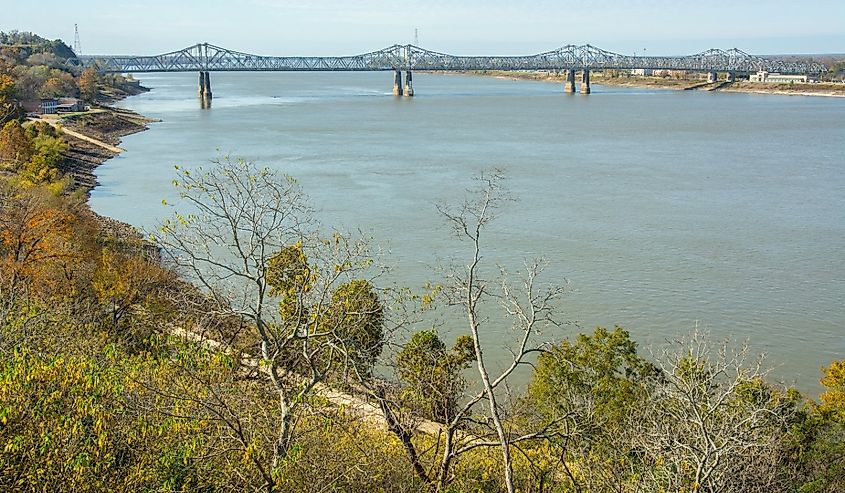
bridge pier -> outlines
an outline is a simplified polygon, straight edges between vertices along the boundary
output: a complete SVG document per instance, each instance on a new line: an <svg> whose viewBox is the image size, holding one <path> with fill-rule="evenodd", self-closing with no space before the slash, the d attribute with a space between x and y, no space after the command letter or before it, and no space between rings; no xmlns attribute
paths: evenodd
<svg viewBox="0 0 845 493"><path fill-rule="evenodd" d="M210 76L209 72L205 71L201 71L199 74L199 81L198 94L200 98L205 99L212 99L212 93L211 89Z"/></svg>
<svg viewBox="0 0 845 493"><path fill-rule="evenodd" d="M564 93L576 93L575 78L575 69L567 69L566 72L566 80L564 84Z"/></svg>
<svg viewBox="0 0 845 493"><path fill-rule="evenodd" d="M580 94L587 95L591 93L590 80L590 75L589 70L585 69L582 72L582 77L580 89Z"/></svg>
<svg viewBox="0 0 845 493"><path fill-rule="evenodd" d="M404 95L407 97L414 97L414 92L412 78L412 72L413 71L409 70L406 72L406 76L404 88Z"/></svg>
<svg viewBox="0 0 845 493"><path fill-rule="evenodd" d="M728 72L726 75L726 82L734 82L735 80L735 73L733 72Z"/></svg>
<svg viewBox="0 0 845 493"><path fill-rule="evenodd" d="M713 83L717 82L718 78L718 74L715 72L708 72L708 83Z"/></svg>
<svg viewBox="0 0 845 493"><path fill-rule="evenodd" d="M212 94L210 78L210 74L207 70L204 74L205 84L205 90L203 96L204 98L209 100L212 99Z"/></svg>
<svg viewBox="0 0 845 493"><path fill-rule="evenodd" d="M394 76L393 95L396 96L402 96L403 94L402 75L401 70L395 70Z"/></svg>

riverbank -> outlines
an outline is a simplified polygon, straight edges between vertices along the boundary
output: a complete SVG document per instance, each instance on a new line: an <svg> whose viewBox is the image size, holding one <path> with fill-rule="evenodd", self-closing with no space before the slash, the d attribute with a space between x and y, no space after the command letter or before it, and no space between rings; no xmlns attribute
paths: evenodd
<svg viewBox="0 0 845 493"><path fill-rule="evenodd" d="M68 117L57 122L70 131L64 135L70 146L65 156L63 167L60 171L72 179L72 190L82 190L87 196L97 184L94 170L104 162L118 155L120 150L118 147L123 137L148 130L148 124L155 121L134 112L109 106L103 106L96 111Z"/></svg>
<svg viewBox="0 0 845 493"><path fill-rule="evenodd" d="M49 123L61 125L65 131L64 137L69 146L64 155L64 159L59 171L69 179L68 192L84 194L88 211L100 226L102 235L127 239L139 239L140 235L135 227L127 223L98 214L91 209L88 200L91 190L98 185L95 173L96 168L107 161L119 155L122 150L118 147L123 137L148 130L148 124L157 121L129 110L117 108L111 105L128 97L150 91L146 87L136 86L129 90L111 91L103 96L102 103L89 112L74 114L61 118L52 119Z"/></svg>
<svg viewBox="0 0 845 493"><path fill-rule="evenodd" d="M591 72L591 82L598 85L650 89L717 91L762 94L790 95L836 97L845 97L845 84L826 83L804 84L764 84L745 81L739 81L728 83L724 81L709 83L703 80L694 80L658 77L622 76L609 77L600 72ZM565 77L564 73L531 72L478 71L471 72L461 72L462 75L472 75L514 80L530 80L563 84Z"/></svg>
<svg viewBox="0 0 845 493"><path fill-rule="evenodd" d="M70 116L62 119L52 118L48 122L54 125L61 124L70 147L66 154L65 165L61 172L72 179L71 192L84 192L86 197L85 210L100 228L100 236L123 240L141 240L142 246L150 257L160 259L160 253L156 245L142 237L134 226L111 217L100 215L91 208L88 200L91 190L98 185L94 172L98 166L120 154L124 150L117 147L123 137L148 130L148 125L159 120L149 118L133 111L114 107L112 104L135 94L126 94L93 111ZM314 393L331 405L343 409L374 428L384 430L391 424L381 408L367 400L368 391L355 385L351 389L339 390L325 383L318 383L314 388ZM162 327L165 333L185 341L190 341L222 353L233 354L239 332L219 334L217 340L210 334L208 327L197 325L190 328L168 325ZM207 297L187 281L179 281L180 285L180 295L197 307L208 303ZM412 426L415 431L433 436L443 434L445 427L443 423L421 418L415 420ZM268 375L266 368L261 368L256 358L240 354L240 364ZM461 437L466 440L478 440L464 433ZM220 342L224 335L231 338L228 342ZM225 317L221 317L214 322L220 323Z"/></svg>
<svg viewBox="0 0 845 493"><path fill-rule="evenodd" d="M719 90L727 92L737 92L761 94L793 95L810 96L845 97L845 84L822 83L814 84L767 84L763 85L746 81L737 81L726 86Z"/></svg>

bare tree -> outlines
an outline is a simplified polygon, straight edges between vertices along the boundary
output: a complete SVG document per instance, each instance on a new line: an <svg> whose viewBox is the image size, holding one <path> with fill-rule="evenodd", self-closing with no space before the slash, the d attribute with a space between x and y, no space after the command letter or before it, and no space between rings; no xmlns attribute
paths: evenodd
<svg viewBox="0 0 845 493"><path fill-rule="evenodd" d="M471 192L475 195L458 208L439 206L438 210L451 224L458 238L470 244L471 255L467 266L452 272L445 292L449 303L462 309L465 313L472 342L477 370L483 389L466 401L446 425L444 447L438 475L439 489L445 488L451 464L460 455L475 448L486 446L497 446L501 448L504 468L504 481L509 493L515 491L511 452L512 444L542 437L547 430L536 430L514 436L506 429L497 392L505 387L509 377L520 367L530 363L528 356L540 350L533 340L537 332L548 326L556 326L553 302L562 294L562 288L553 286L543 289L537 279L546 263L541 259L526 263L524 276L513 283L504 267L499 267L495 278L487 279L483 270L482 237L486 226L495 218L497 209L508 199L501 185L503 177L499 170L479 176L480 188ZM488 312L490 302L498 303L500 319L510 320L512 330L517 336L516 348L510 348L511 360L499 374L492 374L485 359L481 332L489 331L494 319ZM474 434L458 437L455 433L470 420L476 405L486 400L488 417L494 431L495 442ZM504 327L499 326L498 331L505 332Z"/></svg>
<svg viewBox="0 0 845 493"><path fill-rule="evenodd" d="M369 396L376 400L386 418L388 429L400 440L417 477L437 491L445 491L454 479L452 468L462 455L479 448L498 448L502 450L504 483L510 492L515 488L512 463L512 448L521 444L549 438L561 429L558 421L531 426L509 422L505 401L509 398L508 379L520 368L531 363L530 355L541 350L535 339L543 328L559 326L554 317L554 302L564 291L559 286L544 286L539 279L546 261L538 260L525 263L523 275L514 278L502 266L494 266L492 278L484 278L488 266L482 262L482 234L501 205L509 200L501 185L502 173L495 171L478 177L479 188L470 191L471 198L458 207L438 206L438 210L449 222L459 239L469 242L472 256L466 266L449 269L446 286L437 286L422 298L426 300L443 297L448 305L460 308L467 320L470 335L460 337L450 350L433 329L416 333L397 353L395 368L401 389L369 388ZM511 355L501 371L493 373L484 357L483 337L495 324L497 333L506 333L509 327L517 340L508 350ZM478 392L469 393L465 372L474 363L483 386ZM433 445L423 450L418 449L413 437L420 433L436 437ZM431 469L426 469L427 455L436 457Z"/></svg>
<svg viewBox="0 0 845 493"><path fill-rule="evenodd" d="M277 396L278 412L270 463L262 472L269 492L275 491L274 471L290 450L297 414L318 385L334 377L345 378L353 366L355 374L368 374L383 344L383 305L366 274L376 274L366 241L335 233L328 238L319 238L303 193L294 180L248 162L225 159L215 162L212 169L182 170L176 184L186 205L195 210L188 214L177 214L153 236L162 250L164 258L197 284L214 303L204 305L205 310L213 309L225 316L236 315L250 322L251 330L244 339L255 341L255 354L270 380Z"/></svg>
<svg viewBox="0 0 845 493"><path fill-rule="evenodd" d="M753 469L765 466L760 459L777 456L779 440L784 434L785 425L795 410L787 396L763 381L768 371L763 367L763 357L753 357L746 342L737 347L726 341L716 345L708 341L706 336L696 331L686 340L676 341L661 349L654 359L661 370L661 380L650 388L649 407L642 417L638 446L645 450L657 466L648 469L648 479L655 489L678 490L689 488L706 492L751 491L750 485L756 485L753 491L772 491L765 484L765 474L754 474Z"/></svg>

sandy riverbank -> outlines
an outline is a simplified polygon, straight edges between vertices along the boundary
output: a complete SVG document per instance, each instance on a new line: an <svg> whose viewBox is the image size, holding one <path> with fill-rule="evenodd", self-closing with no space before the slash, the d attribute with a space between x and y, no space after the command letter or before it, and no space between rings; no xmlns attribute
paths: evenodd
<svg viewBox="0 0 845 493"><path fill-rule="evenodd" d="M694 80L654 77L606 77L600 72L592 72L591 77L592 84L625 87L649 89L717 91L759 94L794 95L806 96L845 97L845 84L826 83L810 84L763 84L746 81L708 83L703 80ZM552 74L545 72L519 72L478 71L474 72L461 72L462 75L471 75L491 77L514 80L531 80L558 83L563 83L565 79L564 74Z"/></svg>
<svg viewBox="0 0 845 493"><path fill-rule="evenodd" d="M726 86L719 90L727 92L737 92L761 94L793 95L810 96L845 97L845 84L824 83L812 84L762 84L745 81L737 81Z"/></svg>

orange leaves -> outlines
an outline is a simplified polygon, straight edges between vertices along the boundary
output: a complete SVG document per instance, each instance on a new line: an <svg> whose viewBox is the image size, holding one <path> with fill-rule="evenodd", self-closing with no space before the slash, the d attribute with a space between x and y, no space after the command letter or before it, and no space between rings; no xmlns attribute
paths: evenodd
<svg viewBox="0 0 845 493"><path fill-rule="evenodd" d="M92 102L96 99L98 92L98 81L97 72L90 68L84 70L78 79L78 84L81 96L85 101Z"/></svg>
<svg viewBox="0 0 845 493"><path fill-rule="evenodd" d="M44 191L37 189L19 191L7 187L0 190L0 271L0 278L8 282L12 290L30 288L53 290L56 276L54 270L57 264L77 257L78 253L73 244L75 216L61 207L61 202Z"/></svg>
<svg viewBox="0 0 845 493"><path fill-rule="evenodd" d="M16 168L31 158L34 151L30 141L19 121L10 121L4 125L0 131L0 166Z"/></svg>

